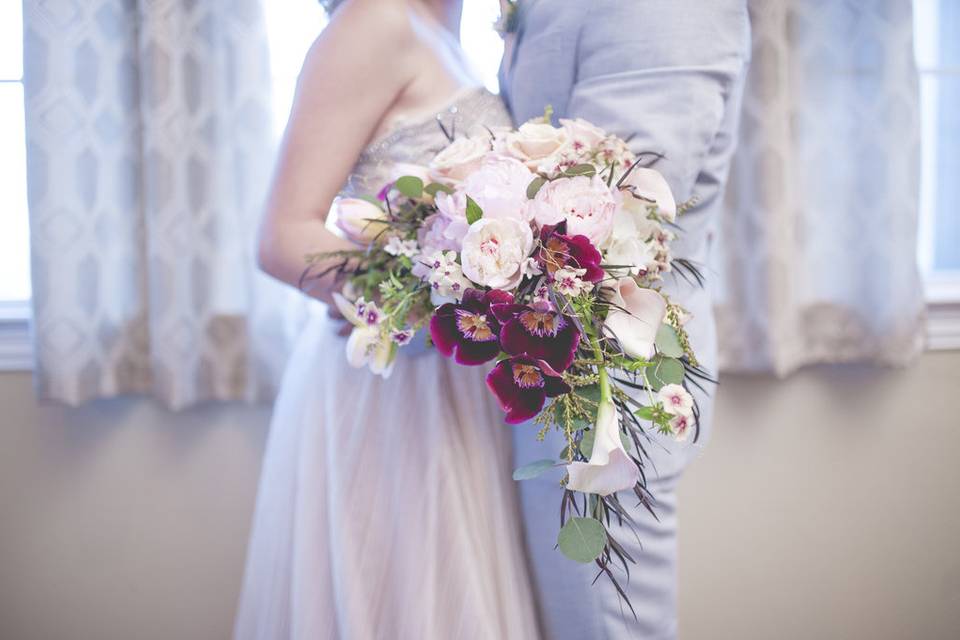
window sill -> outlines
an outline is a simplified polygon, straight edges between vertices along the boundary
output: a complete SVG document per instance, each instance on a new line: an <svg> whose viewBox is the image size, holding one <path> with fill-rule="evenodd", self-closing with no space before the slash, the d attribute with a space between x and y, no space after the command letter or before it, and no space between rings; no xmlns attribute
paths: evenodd
<svg viewBox="0 0 960 640"><path fill-rule="evenodd" d="M928 304L927 329L927 348L931 350L941 350L960 349L960 273L945 273L927 277L925 294Z"/></svg>
<svg viewBox="0 0 960 640"><path fill-rule="evenodd" d="M0 371L29 371L33 369L33 358L32 341L30 333L30 303L25 302L0 302Z"/></svg>
<svg viewBox="0 0 960 640"><path fill-rule="evenodd" d="M30 314L30 305L26 302L0 302L0 371L32 371L34 363L33 359ZM956 282L940 285L928 284L927 350L953 350L960 349L960 290L960 283Z"/></svg>

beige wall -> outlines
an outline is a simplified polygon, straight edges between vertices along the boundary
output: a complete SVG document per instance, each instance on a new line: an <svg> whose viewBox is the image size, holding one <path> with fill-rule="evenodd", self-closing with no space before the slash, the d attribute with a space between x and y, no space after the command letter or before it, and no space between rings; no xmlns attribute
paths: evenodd
<svg viewBox="0 0 960 640"><path fill-rule="evenodd" d="M686 640L960 638L960 353L929 354L906 372L834 367L804 372L787 381L726 377L719 392L716 433L706 453L684 480L681 519L681 626ZM141 399L101 402L77 411L35 404L27 375L0 374L0 640L207 640L227 637L240 578L242 556L269 411L239 406L206 407L174 416Z"/></svg>

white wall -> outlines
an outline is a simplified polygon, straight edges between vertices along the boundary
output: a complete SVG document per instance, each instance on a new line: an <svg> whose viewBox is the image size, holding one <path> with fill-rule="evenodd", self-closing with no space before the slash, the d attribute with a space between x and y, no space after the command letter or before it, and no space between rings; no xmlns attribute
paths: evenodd
<svg viewBox="0 0 960 640"><path fill-rule="evenodd" d="M823 369L801 373L786 382L728 377L721 383L715 439L684 481L681 511L681 627L685 640L960 638L960 464L954 459L960 452L960 353L929 354L910 370ZM264 408L209 406L175 416L142 399L101 402L79 410L36 405L26 374L0 374L0 640L208 640L228 637L269 411Z"/></svg>

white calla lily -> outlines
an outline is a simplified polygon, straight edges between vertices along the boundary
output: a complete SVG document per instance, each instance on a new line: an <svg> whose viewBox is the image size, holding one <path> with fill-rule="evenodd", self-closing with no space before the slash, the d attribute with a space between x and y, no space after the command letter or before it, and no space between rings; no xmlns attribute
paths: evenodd
<svg viewBox="0 0 960 640"><path fill-rule="evenodd" d="M598 411L594 443L589 462L573 462L568 465L568 477L567 488L576 491L604 496L631 488L638 482L640 471L636 464L627 454L621 441L617 409L612 400L609 398L601 400Z"/></svg>
<svg viewBox="0 0 960 640"><path fill-rule="evenodd" d="M669 186L662 174L652 168L635 167L624 183L629 187L636 198L625 198L629 201L644 203L657 206L657 213L664 219L671 222L675 220L677 211L675 199Z"/></svg>
<svg viewBox="0 0 960 640"><path fill-rule="evenodd" d="M611 337L616 338L624 352L634 358L650 359L655 353L655 339L666 313L666 301L656 290L639 287L632 278L622 278L617 281L610 301L612 305L604 324L605 332Z"/></svg>

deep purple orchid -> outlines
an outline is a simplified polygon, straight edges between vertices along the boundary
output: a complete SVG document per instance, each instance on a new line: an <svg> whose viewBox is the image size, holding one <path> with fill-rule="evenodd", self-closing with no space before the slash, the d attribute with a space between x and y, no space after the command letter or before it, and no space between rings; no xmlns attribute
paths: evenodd
<svg viewBox="0 0 960 640"><path fill-rule="evenodd" d="M547 301L539 301L530 305L508 304L495 304L490 308L502 326L500 333L500 343L502 350L513 356L525 355L546 361L556 371L565 371L572 362L581 337L580 332L574 324L572 318L558 313Z"/></svg>
<svg viewBox="0 0 960 640"><path fill-rule="evenodd" d="M571 388L563 381L561 375L545 361L527 356L515 356L499 362L486 377L486 383L497 399L501 407L507 414L505 420L508 424L518 424L535 417L542 409L547 397L554 397L570 392Z"/></svg>
<svg viewBox="0 0 960 640"><path fill-rule="evenodd" d="M562 221L556 225L546 225L542 227L540 234L541 247L537 253L536 258L551 277L559 268L570 267L587 270L581 278L585 281L597 283L604 278L604 271L599 267L602 259L601 254L585 235L566 235L566 221Z"/></svg>
<svg viewBox="0 0 960 640"><path fill-rule="evenodd" d="M476 289L466 289L460 303L450 303L440 306L434 313L430 321L430 332L432 340L438 351L448 358L455 353L455 361L460 364L469 365L479 365L494 359L501 351L499 339L501 325L497 318L491 311L491 305L513 303L513 294L498 290L483 291Z"/></svg>

